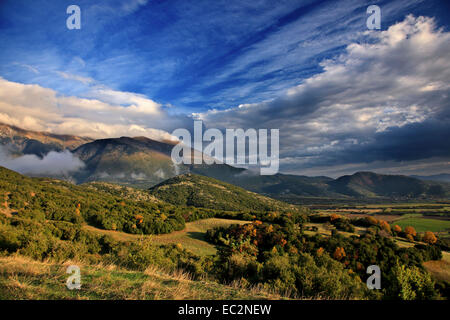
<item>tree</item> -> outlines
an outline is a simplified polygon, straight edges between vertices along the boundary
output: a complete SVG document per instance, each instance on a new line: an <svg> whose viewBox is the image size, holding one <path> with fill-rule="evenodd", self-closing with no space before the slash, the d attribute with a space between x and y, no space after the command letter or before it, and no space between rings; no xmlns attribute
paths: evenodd
<svg viewBox="0 0 450 320"><path fill-rule="evenodd" d="M135 218L138 224L142 224L143 222L144 217L141 215L136 215Z"/></svg>
<svg viewBox="0 0 450 320"><path fill-rule="evenodd" d="M379 220L379 224L382 229L389 233L391 233L391 229L389 223L387 221L383 220Z"/></svg>
<svg viewBox="0 0 450 320"><path fill-rule="evenodd" d="M415 267L408 268L404 265L398 265L394 268L393 272L396 282L394 286L392 286L398 289L397 296L403 300L421 300L434 299L437 295L434 288L434 282L428 272L422 272L419 268Z"/></svg>
<svg viewBox="0 0 450 320"><path fill-rule="evenodd" d="M414 240L414 237L410 234L406 234L406 238L411 242L415 241Z"/></svg>
<svg viewBox="0 0 450 320"><path fill-rule="evenodd" d="M333 213L332 215L331 213L330 220L330 221L334 221L340 219L341 217L341 216L335 213Z"/></svg>
<svg viewBox="0 0 450 320"><path fill-rule="evenodd" d="M320 257L320 255L321 257L324 251L324 248L320 247L318 250L317 248L316 255Z"/></svg>
<svg viewBox="0 0 450 320"><path fill-rule="evenodd" d="M404 231L406 235L410 235L414 237L418 234L417 233L415 229L413 228L415 227L410 226L406 226L408 227L405 227Z"/></svg>
<svg viewBox="0 0 450 320"><path fill-rule="evenodd" d="M400 226L396 225L393 226L393 231L396 233L400 233L402 230Z"/></svg>
<svg viewBox="0 0 450 320"><path fill-rule="evenodd" d="M343 247L337 247L333 255L333 256L336 260L340 260L346 256L345 251Z"/></svg>
<svg viewBox="0 0 450 320"><path fill-rule="evenodd" d="M430 231L426 231L424 237L423 236L423 241L424 241L430 244L433 244L437 242L437 238L434 233Z"/></svg>
<svg viewBox="0 0 450 320"><path fill-rule="evenodd" d="M369 217L366 217L366 221L371 225L378 225L379 221L375 218L371 216L367 216Z"/></svg>

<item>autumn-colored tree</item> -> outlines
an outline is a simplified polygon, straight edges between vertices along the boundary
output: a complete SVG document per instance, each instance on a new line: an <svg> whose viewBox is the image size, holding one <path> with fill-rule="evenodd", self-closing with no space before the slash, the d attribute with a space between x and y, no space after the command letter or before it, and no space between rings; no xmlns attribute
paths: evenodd
<svg viewBox="0 0 450 320"><path fill-rule="evenodd" d="M430 231L426 231L424 236L423 239L426 242L430 244L433 244L437 242L437 238L434 233Z"/></svg>
<svg viewBox="0 0 450 320"><path fill-rule="evenodd" d="M366 216L366 220L372 225L377 225L379 221L375 218L371 216L367 217Z"/></svg>
<svg viewBox="0 0 450 320"><path fill-rule="evenodd" d="M321 256L323 254L324 250L324 248L320 247L316 252L317 256Z"/></svg>
<svg viewBox="0 0 450 320"><path fill-rule="evenodd" d="M364 269L363 263L362 265L360 262L357 262L356 265L357 270L360 271Z"/></svg>
<svg viewBox="0 0 450 320"><path fill-rule="evenodd" d="M400 233L402 230L400 226L396 225L393 226L393 231L397 233Z"/></svg>
<svg viewBox="0 0 450 320"><path fill-rule="evenodd" d="M379 220L379 224L382 229L389 233L391 233L391 228L388 222L384 220Z"/></svg>
<svg viewBox="0 0 450 320"><path fill-rule="evenodd" d="M81 205L82 204L78 203L75 210L76 215L80 215L80 211Z"/></svg>
<svg viewBox="0 0 450 320"><path fill-rule="evenodd" d="M413 242L414 241L414 237L410 234L407 234L406 237L410 242Z"/></svg>
<svg viewBox="0 0 450 320"><path fill-rule="evenodd" d="M143 222L144 217L141 215L136 215L135 218L137 220L138 224L142 224Z"/></svg>
<svg viewBox="0 0 450 320"><path fill-rule="evenodd" d="M335 213L333 213L332 215L331 213L330 220L330 221L334 221L340 219L341 217L341 216Z"/></svg>
<svg viewBox="0 0 450 320"><path fill-rule="evenodd" d="M345 251L343 247L337 247L333 255L333 256L336 260L340 260L346 256Z"/></svg>
<svg viewBox="0 0 450 320"><path fill-rule="evenodd" d="M410 235L414 237L418 234L417 233L415 229L413 228L415 227L410 226L406 226L408 227L405 227L404 231L406 235Z"/></svg>
<svg viewBox="0 0 450 320"><path fill-rule="evenodd" d="M294 254L298 254L298 251L295 247L291 247L289 250L290 253Z"/></svg>

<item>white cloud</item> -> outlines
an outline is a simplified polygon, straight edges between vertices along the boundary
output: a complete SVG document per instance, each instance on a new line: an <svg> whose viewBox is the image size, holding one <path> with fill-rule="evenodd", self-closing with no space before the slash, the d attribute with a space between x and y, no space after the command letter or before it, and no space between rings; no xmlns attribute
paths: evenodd
<svg viewBox="0 0 450 320"><path fill-rule="evenodd" d="M90 84L94 82L94 79L93 79L89 77L84 77L77 75L72 74L60 71L56 71L58 72L56 73L65 79L78 81L84 84Z"/></svg>
<svg viewBox="0 0 450 320"><path fill-rule="evenodd" d="M122 6L122 10L123 10L127 13L131 13L137 10L142 6L145 6L148 2L148 0L128 0L124 2Z"/></svg>
<svg viewBox="0 0 450 320"><path fill-rule="evenodd" d="M23 84L10 81L0 78L0 122L15 125L29 130L48 131L55 133L67 133L95 138L100 138L124 136L145 136L158 140L172 140L172 136L166 131L178 127L184 127L188 117L170 116L166 113L161 105L139 94L116 91L104 87L94 86L88 94L89 98L59 95L56 91L36 85Z"/></svg>

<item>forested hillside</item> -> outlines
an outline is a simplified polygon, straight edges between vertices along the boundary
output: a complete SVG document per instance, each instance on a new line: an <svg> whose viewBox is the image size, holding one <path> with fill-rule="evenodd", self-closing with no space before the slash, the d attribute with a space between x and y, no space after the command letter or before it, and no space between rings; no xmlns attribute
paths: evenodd
<svg viewBox="0 0 450 320"><path fill-rule="evenodd" d="M222 210L239 211L245 210L266 211L280 210L283 211L300 211L297 206L291 205L254 193L233 185L208 177L192 174L183 174L167 180L150 189L150 193L156 197L174 205L192 206L206 208Z"/></svg>

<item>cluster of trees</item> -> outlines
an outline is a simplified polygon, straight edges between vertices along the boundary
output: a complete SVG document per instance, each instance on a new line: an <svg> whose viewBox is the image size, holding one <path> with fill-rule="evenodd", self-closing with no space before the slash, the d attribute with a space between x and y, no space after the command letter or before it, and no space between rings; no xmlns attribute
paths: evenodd
<svg viewBox="0 0 450 320"><path fill-rule="evenodd" d="M417 232L414 227L410 226L406 226L403 230L399 225L395 224L391 226L387 221L379 219L378 219L371 216L363 218L351 220L351 224L367 227L371 233L378 230L382 230L385 235L391 236L391 235L405 238L406 239L411 242L417 241L421 241L425 242L429 244L436 244L438 240L437 236L432 231L427 231L422 234ZM346 219L341 217L336 220L338 221L344 219Z"/></svg>
<svg viewBox="0 0 450 320"><path fill-rule="evenodd" d="M406 226L402 231L401 227L397 225L393 225L393 233L397 236L402 237L412 242L415 240L425 242L429 244L436 244L438 241L438 239L434 233L430 231L427 231L422 234L417 233L413 226Z"/></svg>
<svg viewBox="0 0 450 320"><path fill-rule="evenodd" d="M291 223L284 226L257 221L246 225L234 225L227 228L218 228L208 231L207 239L221 247L219 257L215 270L222 281L229 282L236 280L246 281L252 284L261 284L273 289L291 293L295 296L310 295L314 292L322 292L332 298L412 298L432 299L438 296L435 285L421 264L425 261L440 259L442 254L439 248L431 245L408 248L399 248L390 238L368 233L361 237L344 237L338 233L330 237L325 237L318 234L311 236L303 234L301 224ZM367 277L366 268L374 263L381 268L384 286L380 292L368 290L365 284ZM418 278L422 279L422 286L411 286L411 280Z"/></svg>
<svg viewBox="0 0 450 320"><path fill-rule="evenodd" d="M227 283L237 280L250 285L260 284L269 289L296 297L325 297L337 299L369 297L370 293L359 279L347 271L342 264L332 258L327 254L316 255L309 252L299 250L298 241L301 234L301 226L297 224L291 224L283 226L256 221L250 224L240 226L234 225L227 228L219 228L208 231L207 238L212 242L220 245L219 253L214 269L219 279ZM293 240L297 245L292 244Z"/></svg>
<svg viewBox="0 0 450 320"><path fill-rule="evenodd" d="M201 258L176 245L154 245L148 240L123 242L115 240L111 237L106 235L99 235L85 230L78 225L69 222L57 221L42 222L30 219L15 217L8 218L4 215L0 215L0 255L19 254L27 256L37 260L44 260L48 259L61 262L69 260L75 260L84 262L88 264L95 264L99 263L112 264L131 270L144 270L151 265L156 265L166 270L173 271L179 269L186 270L195 278L205 275L208 270L208 265L211 265L210 258Z"/></svg>

